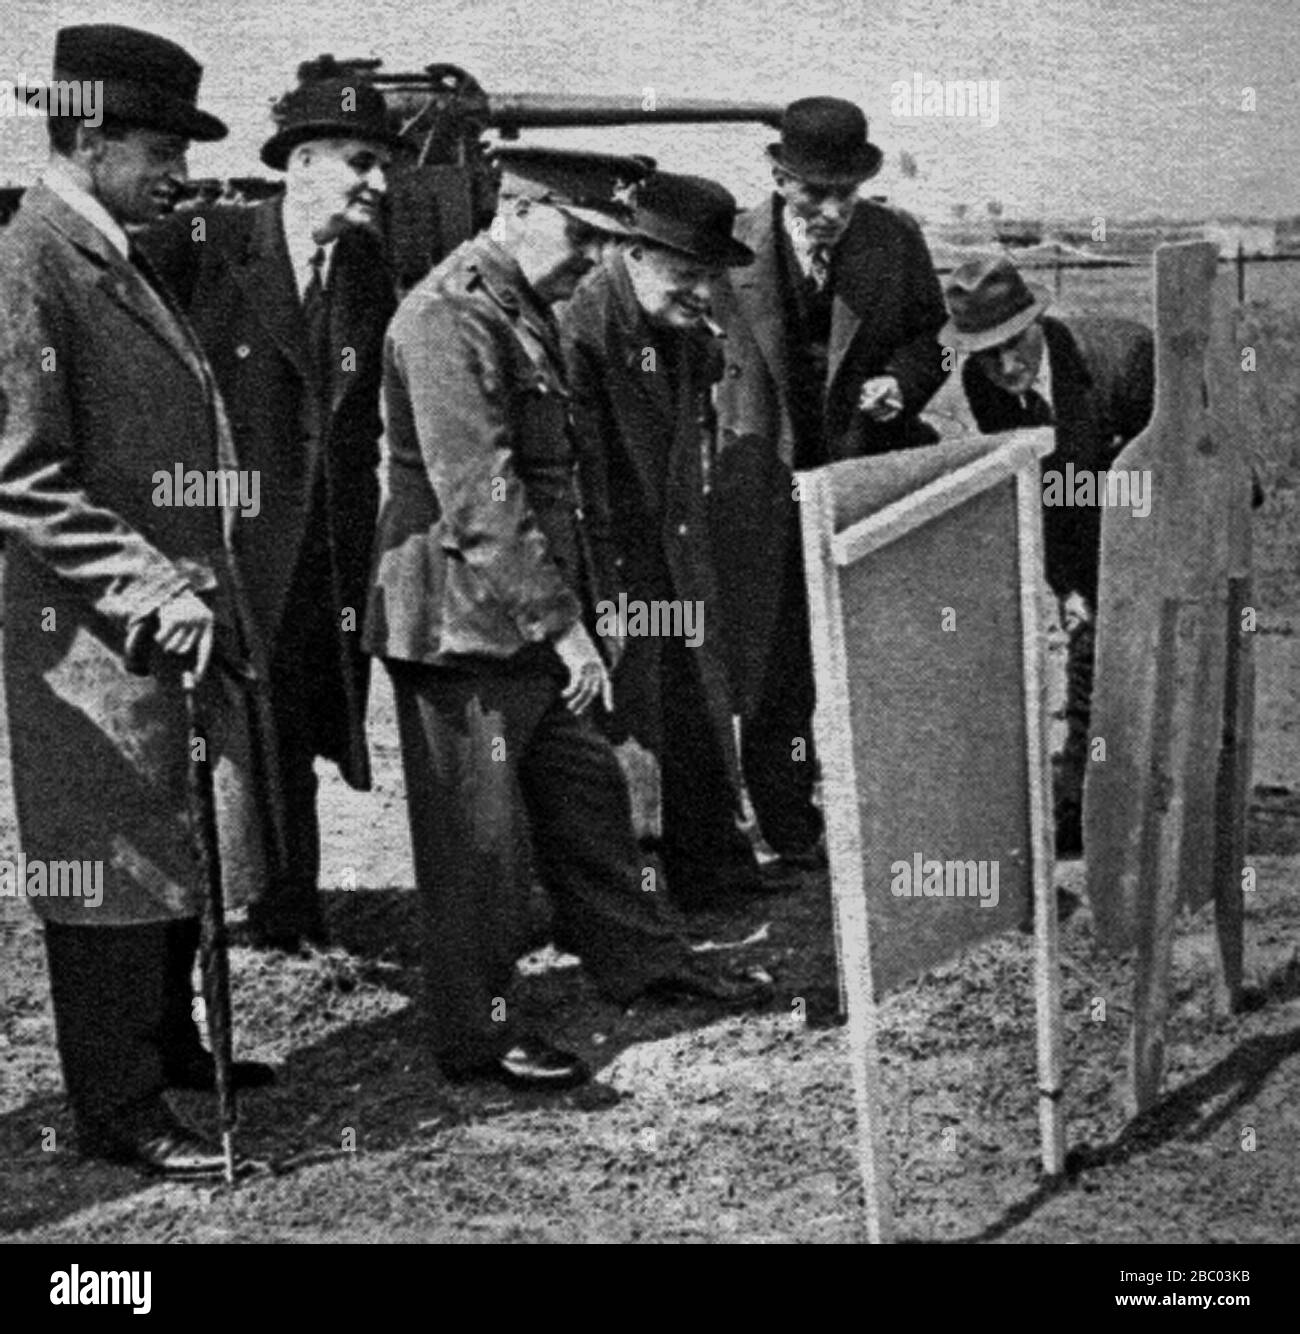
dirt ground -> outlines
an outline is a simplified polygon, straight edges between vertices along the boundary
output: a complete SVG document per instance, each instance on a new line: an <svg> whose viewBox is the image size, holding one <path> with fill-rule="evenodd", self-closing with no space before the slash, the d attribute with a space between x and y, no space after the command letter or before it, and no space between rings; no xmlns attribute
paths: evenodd
<svg viewBox="0 0 1300 1334"><path fill-rule="evenodd" d="M778 1000L766 1014L722 1018L705 1007L620 1010L596 997L578 968L544 951L525 962L524 996L545 1027L597 1068L593 1086L555 1099L444 1085L422 1054L416 1010L415 902L391 698L381 674L374 698L375 793L360 797L328 777L323 795L324 883L335 948L300 959L252 952L236 920L232 962L239 1054L278 1065L278 1085L242 1099L241 1149L277 1165L235 1189L151 1184L129 1170L78 1164L62 1094L39 929L24 905L0 900L0 1232L10 1241L856 1241L864 1239L845 1030L834 1022L834 965L827 878L810 874L799 891L692 921L700 940L760 939L732 956L764 966L776 977ZM1175 950L1165 1100L1139 1124L1125 1109L1132 962L1096 956L1087 904L1063 925L1061 940L1070 1174L1048 1185L1038 1173L1031 940L1018 932L989 942L889 995L881 1009L887 1139L898 1232L906 1240L1038 1242L1280 1242L1300 1237L1300 885L1300 662L1294 648L1300 605L1300 528L1289 428L1296 415L1296 386L1275 383L1258 405L1267 429L1269 500L1258 521L1259 695L1250 857L1260 879L1247 903L1246 958L1252 1005L1239 1016L1215 1012L1216 950L1210 909L1182 922ZM1294 353L1294 327L1260 307L1252 318L1277 350ZM5 755L0 803L0 857L16 845ZM211 1122L212 1100L186 1094L177 1105L198 1122ZM1082 890L1082 863L1058 866L1056 883Z"/></svg>

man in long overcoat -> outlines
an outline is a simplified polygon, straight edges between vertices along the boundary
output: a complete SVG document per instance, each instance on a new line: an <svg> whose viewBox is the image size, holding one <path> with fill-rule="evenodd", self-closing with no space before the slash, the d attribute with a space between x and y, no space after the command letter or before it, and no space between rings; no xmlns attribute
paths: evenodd
<svg viewBox="0 0 1300 1334"><path fill-rule="evenodd" d="M938 436L916 418L947 375L936 335L946 318L939 283L920 230L906 213L856 197L860 185L879 170L883 154L867 139L867 122L856 105L820 96L787 107L780 141L768 147L776 189L771 199L738 219L735 236L756 252L756 263L731 275L719 294L716 316L726 331L726 364L717 395L719 452L714 484L715 540L742 732L742 766L762 832L773 849L796 863L816 859L821 820L813 806L812 717L814 693L794 470L933 441Z"/></svg>
<svg viewBox="0 0 1300 1334"><path fill-rule="evenodd" d="M657 756L661 770L664 863L673 900L685 908L711 906L725 891L761 888L753 851L737 828L739 769L707 506L715 448L711 392L721 366L720 345L705 324L714 289L725 267L752 262L752 252L732 239L736 201L719 185L700 178L656 173L636 188L631 226L636 233L581 286L561 316L583 486L583 515L597 566L608 572L604 599L626 598L630 627L614 677L615 708L607 727L615 741L631 736ZM657 603L691 609L692 616L653 635L636 633L636 610Z"/></svg>
<svg viewBox="0 0 1300 1334"><path fill-rule="evenodd" d="M269 647L271 700L279 740L278 776L287 816L287 863L268 857L270 881L248 912L254 943L294 950L304 938L320 943L326 938L317 889L321 865L315 758L331 759L352 788L369 789L371 777L365 730L369 659L359 646L378 502L379 393L383 333L395 307L394 289L377 228L386 164L398 144L387 128L382 95L362 82L331 78L304 85L283 99L277 130L262 150L263 162L286 173L286 193L252 206L218 207L173 218L145 242L152 261L184 305L209 355L232 422L241 464L260 475L261 512L239 528L251 607Z"/></svg>
<svg viewBox="0 0 1300 1334"><path fill-rule="evenodd" d="M176 1119L161 1096L166 1087L212 1088L212 1058L201 1045L191 1008L200 888L186 818L188 735L178 670L186 657L205 669L213 644L232 661L257 656L231 550L235 510L218 500L186 504L169 485L177 468L203 476L235 465L230 434L208 364L191 330L133 259L124 226L150 221L169 203L184 175L187 140L221 138L225 126L194 106L201 69L180 47L153 35L106 24L63 29L56 40L55 78L104 81L103 125L50 116L51 165L0 240L0 524L6 539L5 682L20 844L28 875L7 879L4 893L26 893L43 919L60 1055L82 1154L127 1161L170 1176L219 1172L223 1160ZM247 799L248 730L240 696L215 669L202 680L210 726L208 762L213 764L223 816ZM81 895L57 893L54 863L79 865ZM236 1083L265 1082L267 1067L236 1066ZM128 669L128 659L151 668L145 675Z"/></svg>

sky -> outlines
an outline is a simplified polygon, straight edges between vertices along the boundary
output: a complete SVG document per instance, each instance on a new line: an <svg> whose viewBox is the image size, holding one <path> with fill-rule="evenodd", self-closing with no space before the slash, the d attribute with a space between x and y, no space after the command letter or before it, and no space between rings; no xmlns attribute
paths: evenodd
<svg viewBox="0 0 1300 1334"><path fill-rule="evenodd" d="M708 0L554 0L447 3L227 0L212 9L170 0L5 0L15 17L0 45L0 79L48 75L54 31L66 23L114 21L158 31L190 49L206 67L201 103L231 125L229 139L191 152L193 175L237 175L261 171L256 152L269 131L269 103L292 84L297 62L324 52L380 57L388 70L417 69L434 60L461 63L491 91L594 92L634 96L727 98L780 103L816 92L848 97L862 105L888 164L871 188L932 219L950 219L963 205L977 215L995 200L1008 216L1133 218L1146 216L1287 215L1300 213L1300 173L1293 168L1300 140L1300 0L878 0ZM769 186L763 147L773 136L760 126L536 132L531 139L650 152L667 168L713 175L750 203ZM920 77L923 87L960 80L984 81L985 117L904 114L899 92ZM30 181L44 156L43 126L24 117L0 119L0 180Z"/></svg>

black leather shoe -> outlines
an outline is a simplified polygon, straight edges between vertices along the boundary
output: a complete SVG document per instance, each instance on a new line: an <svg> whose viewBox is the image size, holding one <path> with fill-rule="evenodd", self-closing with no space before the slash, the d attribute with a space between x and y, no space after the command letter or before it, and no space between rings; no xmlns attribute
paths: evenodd
<svg viewBox="0 0 1300 1334"><path fill-rule="evenodd" d="M178 1120L160 1099L124 1116L121 1122L111 1127L98 1123L79 1126L78 1139L82 1156L136 1167L151 1175L173 1180L211 1180L224 1176L225 1160L220 1151ZM241 1159L236 1161L237 1170L244 1165Z"/></svg>
<svg viewBox="0 0 1300 1334"><path fill-rule="evenodd" d="M654 979L643 988L642 994L647 997L666 1002L701 1000L721 1004L729 1008L744 1009L762 1006L771 1000L774 990L770 978L759 970L750 969L738 975L728 975L707 966L692 955L669 972Z"/></svg>
<svg viewBox="0 0 1300 1334"><path fill-rule="evenodd" d="M439 1063L443 1073L452 1083L463 1083L478 1079L495 1079L515 1087L534 1091L563 1090L578 1086L590 1079L590 1071L581 1058L557 1048L543 1038L531 1037L522 1039L504 1054L481 1063L465 1066L444 1062Z"/></svg>
<svg viewBox="0 0 1300 1334"><path fill-rule="evenodd" d="M205 1091L214 1091L216 1087L215 1064L213 1056L205 1049L164 1062L164 1078L169 1088ZM232 1066L233 1085L237 1091L265 1087L275 1082L275 1073L272 1067L264 1063L249 1061L233 1061Z"/></svg>

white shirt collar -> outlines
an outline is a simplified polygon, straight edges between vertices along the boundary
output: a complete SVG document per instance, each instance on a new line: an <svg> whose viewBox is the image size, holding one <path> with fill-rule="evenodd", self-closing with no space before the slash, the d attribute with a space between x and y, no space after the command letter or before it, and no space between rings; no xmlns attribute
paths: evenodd
<svg viewBox="0 0 1300 1334"><path fill-rule="evenodd" d="M319 245L312 237L306 226L300 222L286 197L281 216L286 244L300 298L304 295L311 278L312 267L311 262L317 251L323 249L325 254L321 275L322 284L327 285L335 240Z"/></svg>
<svg viewBox="0 0 1300 1334"><path fill-rule="evenodd" d="M59 198L106 238L124 260L129 260L129 240L125 231L97 199L84 189L58 161L51 161L42 174L43 183Z"/></svg>

